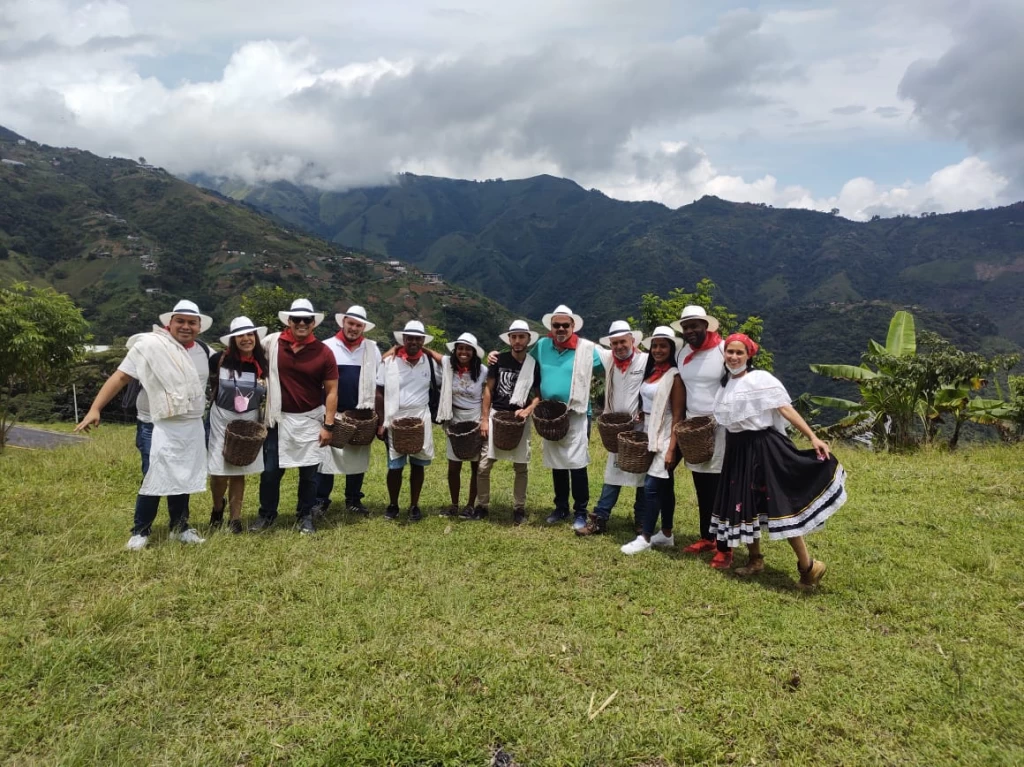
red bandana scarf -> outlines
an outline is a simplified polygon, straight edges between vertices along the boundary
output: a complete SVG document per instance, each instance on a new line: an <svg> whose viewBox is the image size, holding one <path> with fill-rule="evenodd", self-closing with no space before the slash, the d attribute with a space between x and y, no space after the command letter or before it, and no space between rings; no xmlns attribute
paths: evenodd
<svg viewBox="0 0 1024 767"><path fill-rule="evenodd" d="M707 332L704 341L700 347L696 349L692 349L684 358L683 363L685 365L689 363L698 352L705 351L716 347L722 340L720 335L716 332Z"/></svg>
<svg viewBox="0 0 1024 767"><path fill-rule="evenodd" d="M315 336L311 333L305 338L300 340L295 337L291 328L287 328L281 333L280 338L281 341L288 343L292 346L293 352L298 350L301 346L309 344L316 340Z"/></svg>
<svg viewBox="0 0 1024 767"><path fill-rule="evenodd" d="M654 383L661 379L667 372L672 365L667 361L663 363L655 365L651 373L646 380L647 383Z"/></svg>
<svg viewBox="0 0 1024 767"><path fill-rule="evenodd" d="M624 360L619 359L613 355L612 359L615 366L621 373L625 374L634 358L635 351L629 357Z"/></svg>
<svg viewBox="0 0 1024 767"><path fill-rule="evenodd" d="M350 343L345 336L343 331L338 331L334 336L351 352L355 351L364 341L364 338L361 334L356 341Z"/></svg>
<svg viewBox="0 0 1024 767"><path fill-rule="evenodd" d="M262 379L264 376L262 369L259 363L253 355L245 356L239 355L240 362L251 364L255 366L257 379Z"/></svg>
<svg viewBox="0 0 1024 767"><path fill-rule="evenodd" d="M575 350L577 347L579 338L576 333L571 334L570 338L563 344L560 344L555 337L554 332L548 334L548 336L553 342L554 347L557 351L562 352L568 350Z"/></svg>
<svg viewBox="0 0 1024 767"><path fill-rule="evenodd" d="M404 346L396 351L395 355L398 359L402 359L412 363L417 362L423 355L422 347L415 355L410 355Z"/></svg>

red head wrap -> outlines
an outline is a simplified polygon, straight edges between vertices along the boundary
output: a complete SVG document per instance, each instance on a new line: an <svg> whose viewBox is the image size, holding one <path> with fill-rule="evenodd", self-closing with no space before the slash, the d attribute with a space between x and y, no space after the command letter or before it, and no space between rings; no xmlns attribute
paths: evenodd
<svg viewBox="0 0 1024 767"><path fill-rule="evenodd" d="M733 342L739 342L743 344L747 351L749 357L752 358L756 355L759 348L758 344L751 339L747 335L740 333L733 333L727 337L725 342L726 347Z"/></svg>

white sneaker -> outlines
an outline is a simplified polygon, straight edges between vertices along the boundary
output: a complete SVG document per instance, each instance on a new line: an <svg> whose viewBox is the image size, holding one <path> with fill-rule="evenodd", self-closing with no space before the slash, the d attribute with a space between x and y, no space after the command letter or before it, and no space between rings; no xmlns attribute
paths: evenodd
<svg viewBox="0 0 1024 767"><path fill-rule="evenodd" d="M138 535L132 535L125 548L130 551L139 551L146 547L148 543L148 536Z"/></svg>
<svg viewBox="0 0 1024 767"><path fill-rule="evenodd" d="M185 544L201 544L205 542L205 539L199 536L195 529L190 528L180 533L171 533L170 536L171 540L177 540Z"/></svg>
<svg viewBox="0 0 1024 767"><path fill-rule="evenodd" d="M669 548L675 546L674 538L674 534L666 536L659 529L652 537L650 542L651 546Z"/></svg>
<svg viewBox="0 0 1024 767"><path fill-rule="evenodd" d="M622 546L621 548L622 554L631 555L647 550L651 548L651 542L648 541L641 536L637 536L637 538L631 542Z"/></svg>

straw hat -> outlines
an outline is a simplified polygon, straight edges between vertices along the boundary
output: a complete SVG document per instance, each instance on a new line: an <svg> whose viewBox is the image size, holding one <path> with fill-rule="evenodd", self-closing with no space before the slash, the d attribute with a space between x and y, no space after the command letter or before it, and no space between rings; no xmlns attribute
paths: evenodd
<svg viewBox="0 0 1024 767"><path fill-rule="evenodd" d="M169 326L172 316L177 315L198 316L200 319L200 333L206 332L212 325L213 321L211 317L200 313L198 306L194 302L182 299L178 301L171 312L164 313L158 316L162 327Z"/></svg>
<svg viewBox="0 0 1024 767"><path fill-rule="evenodd" d="M666 326L657 326L654 330L651 336L643 339L642 344L646 349L650 350L653 340L657 338L666 338L672 342L674 350L678 352L679 339L676 335L672 327Z"/></svg>
<svg viewBox="0 0 1024 767"><path fill-rule="evenodd" d="M579 332L583 326L583 318L579 315L574 313L564 304L558 306L554 311L542 317L542 324L549 330L551 330L551 320L553 316L560 315L566 315L571 316L574 321L574 325L573 332Z"/></svg>
<svg viewBox="0 0 1024 767"><path fill-rule="evenodd" d="M627 322L622 319L612 322L607 335L599 339L599 343L607 347L611 347L611 339L627 335L632 335L635 344L640 343L643 337L643 333L638 330L632 330Z"/></svg>
<svg viewBox="0 0 1024 767"><path fill-rule="evenodd" d="M261 341L267 332L267 326L255 326L250 318L243 316L235 317L231 322L228 334L220 337L220 342L227 347L231 338L237 336L255 332Z"/></svg>
<svg viewBox="0 0 1024 767"><path fill-rule="evenodd" d="M314 327L319 326L322 322L324 318L324 313L320 312L315 312L311 303L308 299L300 298L293 301L289 310L279 312L279 318L282 324L287 325L290 316L312 316L314 319Z"/></svg>
<svg viewBox="0 0 1024 767"><path fill-rule="evenodd" d="M464 332L454 341L446 344L450 352L454 353L457 344L464 344L473 347L476 351L479 358L483 359L485 355L483 348L479 344L474 334L468 332Z"/></svg>
<svg viewBox="0 0 1024 767"><path fill-rule="evenodd" d="M404 345L404 336L407 335L419 336L423 337L423 344L427 345L433 340L433 336L426 334L423 323L417 320L409 320L402 331L394 331L393 335L399 345Z"/></svg>
<svg viewBox="0 0 1024 767"><path fill-rule="evenodd" d="M499 335L499 338L506 344L511 345L509 338L510 334L516 332L528 333L530 338L528 346L535 344L539 338L539 334L535 331L531 330L527 322L521 319L515 320L511 323L507 332Z"/></svg>
<svg viewBox="0 0 1024 767"><path fill-rule="evenodd" d="M689 305L683 309L679 320L671 323L671 327L682 333L682 324L687 321L693 319L704 321L708 327L708 332L714 332L718 330L719 326L718 320L708 315L703 307L696 305Z"/></svg>
<svg viewBox="0 0 1024 767"><path fill-rule="evenodd" d="M366 316L366 311L362 306L354 305L344 312L335 314L336 323L339 328L343 327L343 321L346 317L364 323L365 327L363 332L367 333L376 327L375 323L369 322Z"/></svg>

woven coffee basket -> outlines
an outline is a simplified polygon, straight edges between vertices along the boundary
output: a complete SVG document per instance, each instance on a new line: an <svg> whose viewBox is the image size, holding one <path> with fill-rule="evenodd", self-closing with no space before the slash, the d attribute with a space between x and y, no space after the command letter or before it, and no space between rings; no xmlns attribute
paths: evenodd
<svg viewBox="0 0 1024 767"><path fill-rule="evenodd" d="M449 442L456 457L463 461L470 460L480 460L482 439L478 422L468 421L448 425L447 432Z"/></svg>
<svg viewBox="0 0 1024 767"><path fill-rule="evenodd" d="M686 462L692 464L701 464L711 459L714 455L716 422L712 416L705 416L687 419L676 425L674 429L678 446Z"/></svg>
<svg viewBox="0 0 1024 767"><path fill-rule="evenodd" d="M618 442L617 438L619 433L633 429L634 417L628 413L606 411L597 418L598 431L605 449L610 453L618 453Z"/></svg>
<svg viewBox="0 0 1024 767"><path fill-rule="evenodd" d="M393 421L390 428L392 448L398 453L404 455L414 455L422 451L424 444L424 435L425 429L423 420L419 418L400 418Z"/></svg>
<svg viewBox="0 0 1024 767"><path fill-rule="evenodd" d="M650 468L654 455L648 448L648 436L645 432L631 431L625 431L618 434L618 452L616 463L622 471L630 473L646 473Z"/></svg>
<svg viewBox="0 0 1024 767"><path fill-rule="evenodd" d="M246 466L252 463L259 455L267 434L267 428L259 421L233 420L226 427L222 454L226 463L236 466Z"/></svg>
<svg viewBox="0 0 1024 767"><path fill-rule="evenodd" d="M340 416L340 422L353 430L347 442L353 446L364 446L372 444L376 436L378 424L378 418L374 410L369 409L353 410L345 410Z"/></svg>
<svg viewBox="0 0 1024 767"><path fill-rule="evenodd" d="M508 451L515 450L522 439L526 422L524 418L518 418L513 411L494 411L491 426L493 437L493 444L496 449Z"/></svg>
<svg viewBox="0 0 1024 767"><path fill-rule="evenodd" d="M565 437L569 428L569 416L567 404L553 400L544 400L539 403L534 411L533 416L536 430L540 436L549 441L559 441Z"/></svg>

